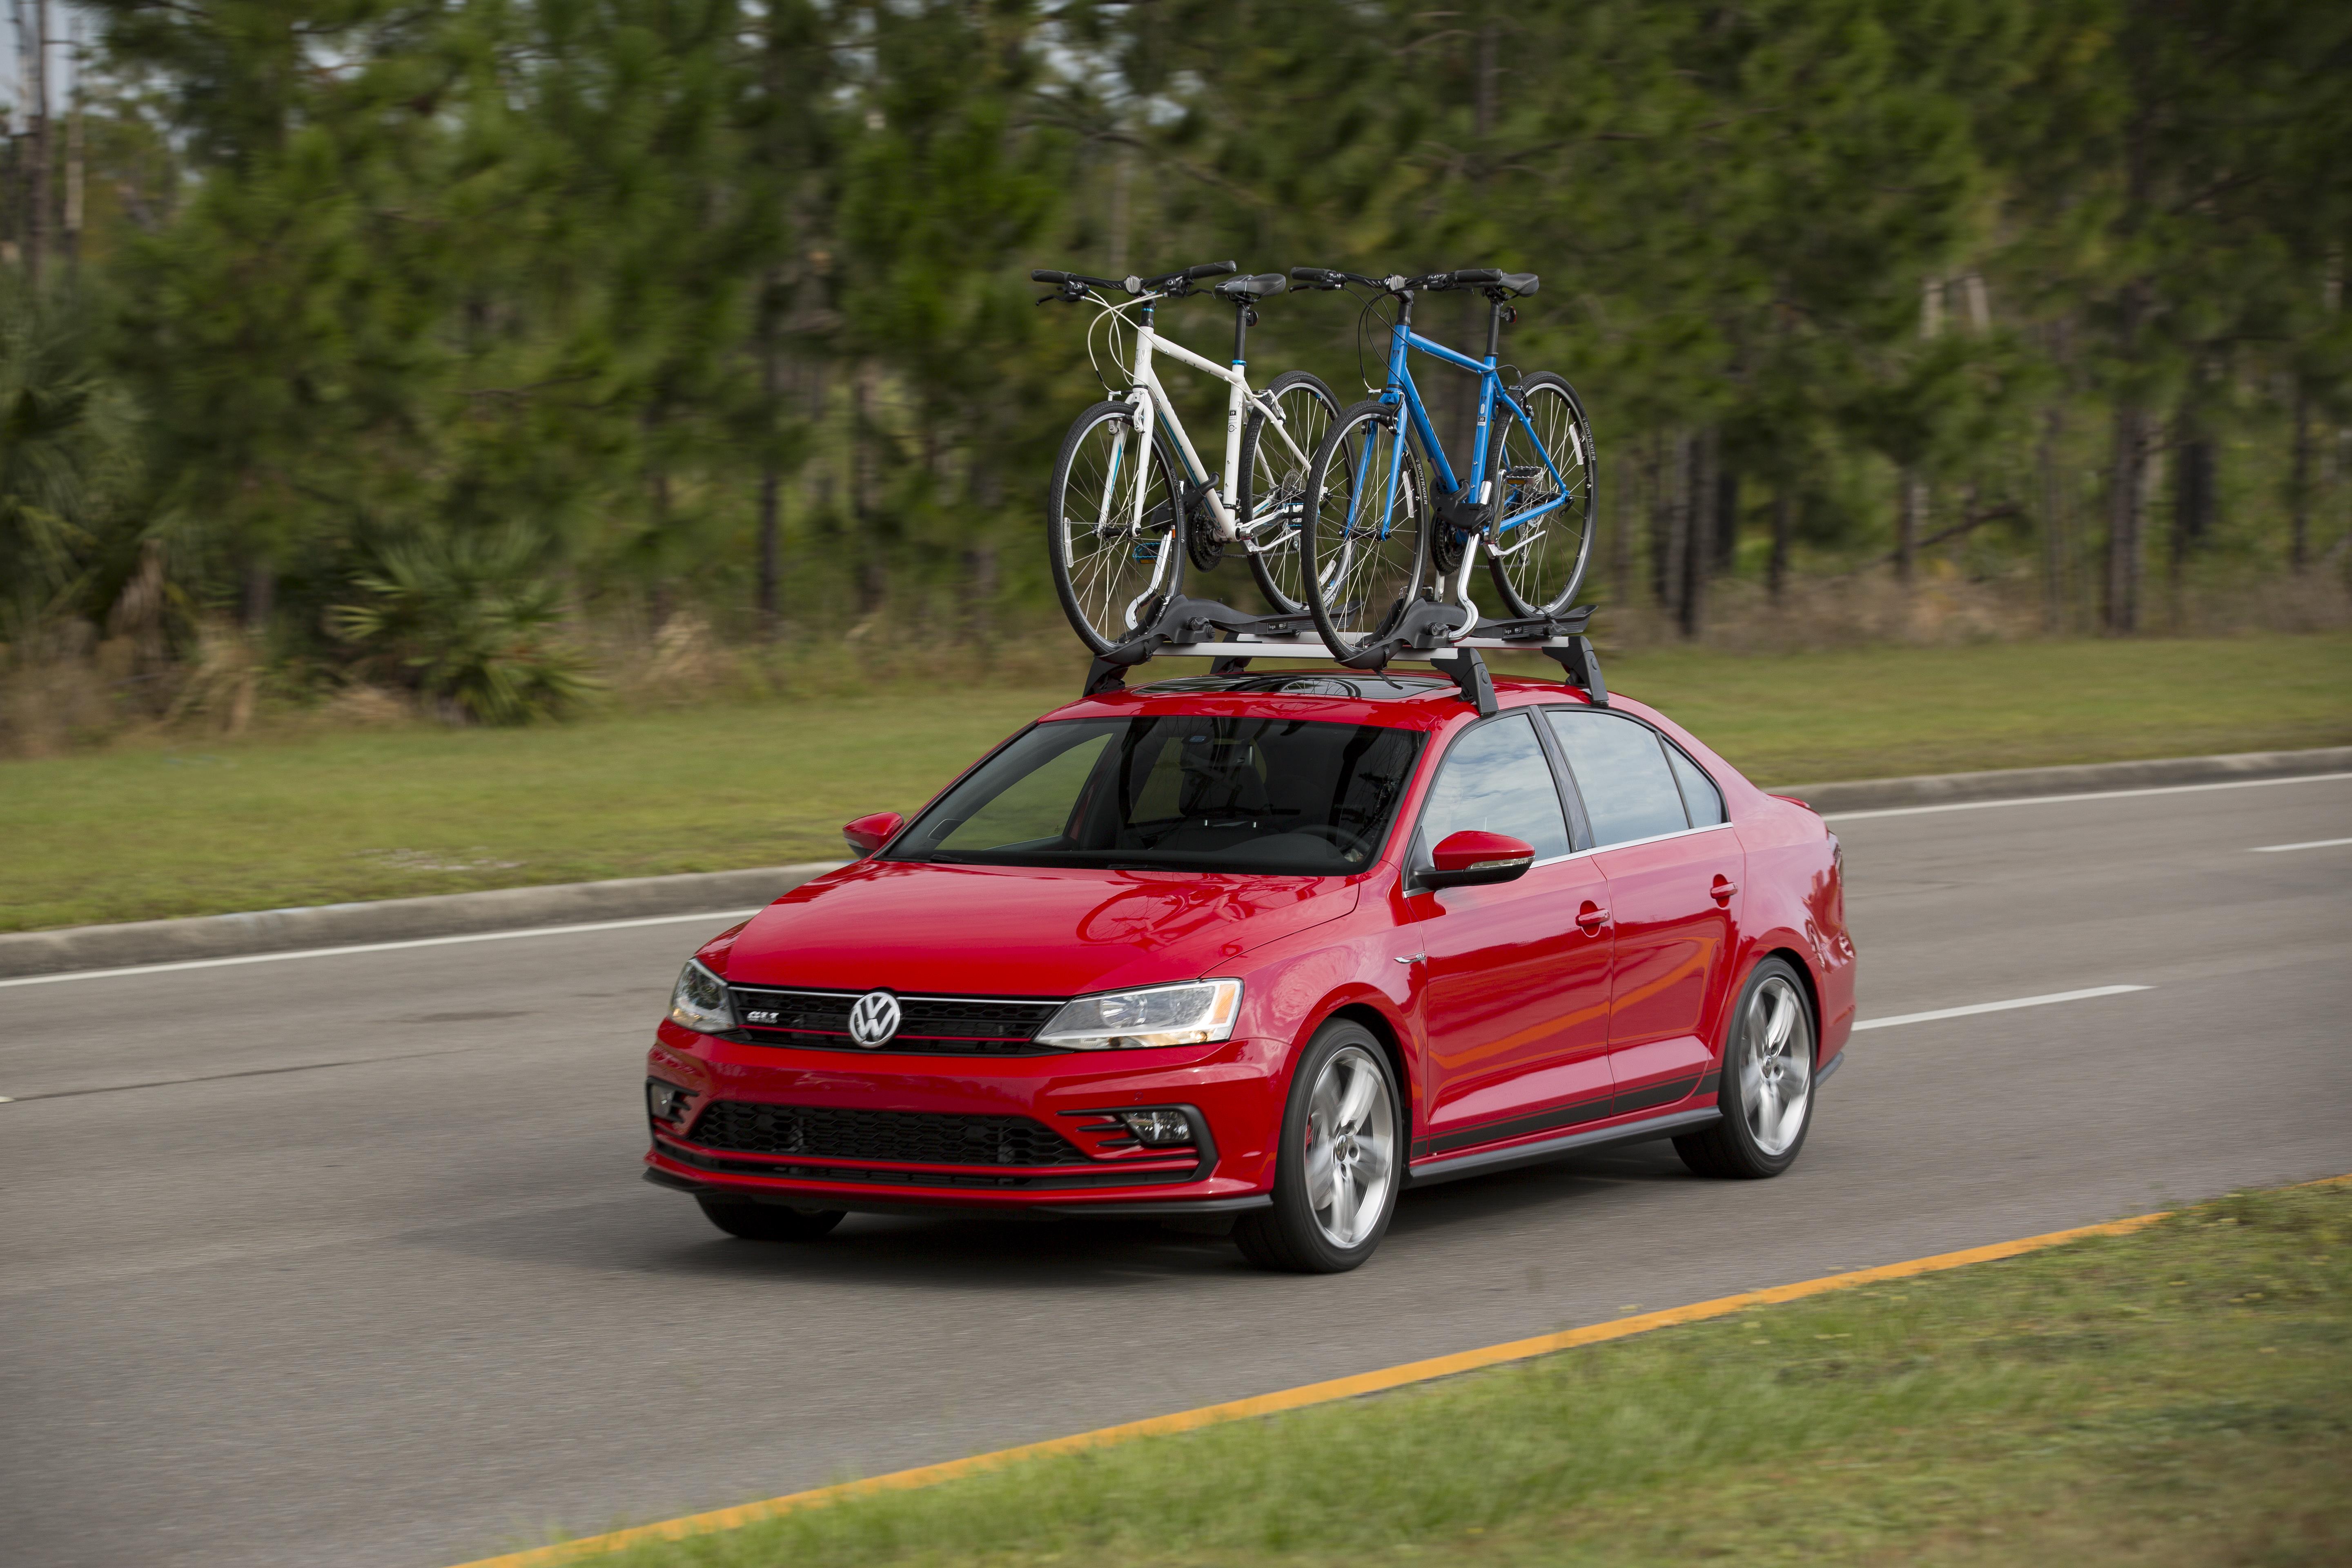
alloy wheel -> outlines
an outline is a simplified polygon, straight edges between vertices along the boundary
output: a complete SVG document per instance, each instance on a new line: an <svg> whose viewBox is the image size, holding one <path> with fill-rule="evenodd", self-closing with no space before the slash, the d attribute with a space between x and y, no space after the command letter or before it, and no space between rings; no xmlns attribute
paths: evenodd
<svg viewBox="0 0 2352 1568"><path fill-rule="evenodd" d="M1373 1234L1385 1212L1396 1167L1396 1116L1386 1076L1367 1050L1350 1045L1335 1053L1322 1067L1308 1100L1305 1175L1308 1205L1324 1237L1335 1247L1352 1250Z"/></svg>

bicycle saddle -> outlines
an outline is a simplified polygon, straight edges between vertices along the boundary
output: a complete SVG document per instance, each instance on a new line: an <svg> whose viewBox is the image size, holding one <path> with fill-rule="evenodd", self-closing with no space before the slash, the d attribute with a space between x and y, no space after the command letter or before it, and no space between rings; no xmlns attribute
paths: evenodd
<svg viewBox="0 0 2352 1568"><path fill-rule="evenodd" d="M1495 286L1513 296L1531 295L1538 290L1539 276L1533 273L1507 273L1499 274Z"/></svg>
<svg viewBox="0 0 2352 1568"><path fill-rule="evenodd" d="M1279 273L1232 277L1213 286L1213 292L1233 302L1244 302L1249 300L1265 298L1286 291L1287 285L1286 279Z"/></svg>

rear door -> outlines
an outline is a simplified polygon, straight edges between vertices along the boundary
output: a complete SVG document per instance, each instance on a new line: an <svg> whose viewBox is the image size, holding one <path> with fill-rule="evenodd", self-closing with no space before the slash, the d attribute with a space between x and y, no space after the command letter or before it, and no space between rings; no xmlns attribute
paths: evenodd
<svg viewBox="0 0 2352 1568"><path fill-rule="evenodd" d="M1703 1029L1717 1010L1734 946L1745 853L1726 820L1720 792L1702 770L1656 731L1629 715L1589 709L1546 708L1544 713L1567 761L1597 851L1592 858L1606 879L1613 942L1609 1049L1616 1114L1669 1104L1689 1096L1715 1067L1713 1044Z"/></svg>
<svg viewBox="0 0 2352 1568"><path fill-rule="evenodd" d="M1489 719L1461 732L1443 759L1415 834L1414 866L1426 866L1433 846L1456 830L1481 829L1518 837L1535 847L1536 863L1516 881L1407 894L1423 959L1419 995L1426 1049L1427 1142L1412 1152L1418 1159L1608 1116L1612 1082L1607 1058L1610 940L1605 922L1593 919L1608 899L1607 882L1590 857L1573 857L1560 787L1529 714L1521 710Z"/></svg>

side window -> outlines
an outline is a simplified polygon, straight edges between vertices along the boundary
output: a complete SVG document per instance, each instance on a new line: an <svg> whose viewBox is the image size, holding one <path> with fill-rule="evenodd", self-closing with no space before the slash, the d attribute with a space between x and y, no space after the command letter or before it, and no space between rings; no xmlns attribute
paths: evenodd
<svg viewBox="0 0 2352 1568"><path fill-rule="evenodd" d="M1513 715L1479 725L1465 733L1444 758L1422 819L1424 852L1454 832L1475 829L1510 835L1531 845L1538 860L1569 854L1570 846L1554 773L1526 716Z"/></svg>
<svg viewBox="0 0 2352 1568"><path fill-rule="evenodd" d="M1568 761L1592 827L1596 847L1680 831L1691 826L1659 736L1643 723L1608 713L1550 708L1546 713Z"/></svg>
<svg viewBox="0 0 2352 1568"><path fill-rule="evenodd" d="M1680 787L1694 827L1709 826L1724 823L1727 818L1720 792L1706 773L1670 741L1665 747L1667 756Z"/></svg>

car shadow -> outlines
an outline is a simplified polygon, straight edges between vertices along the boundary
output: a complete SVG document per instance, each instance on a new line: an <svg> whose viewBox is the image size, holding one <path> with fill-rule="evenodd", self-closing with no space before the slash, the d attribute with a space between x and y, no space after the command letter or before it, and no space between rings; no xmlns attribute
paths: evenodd
<svg viewBox="0 0 2352 1568"><path fill-rule="evenodd" d="M851 1215L833 1234L812 1243L754 1243L721 1236L683 1196L646 1189L562 1209L410 1233L410 1241L484 1259L622 1274L658 1273L680 1278L791 1281L796 1285L973 1291L1131 1289L1164 1282L1224 1278L1295 1279L1254 1270L1224 1236L1150 1220L1021 1219L976 1215ZM1613 1189L1694 1181L1664 1143L1581 1155L1405 1193L1383 1246L1382 1258L1405 1256L1450 1232L1553 1209L1565 1223L1590 1213L1590 1201Z"/></svg>

